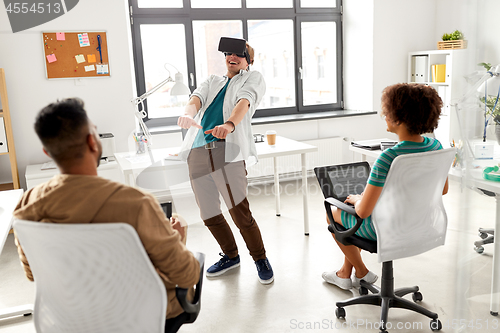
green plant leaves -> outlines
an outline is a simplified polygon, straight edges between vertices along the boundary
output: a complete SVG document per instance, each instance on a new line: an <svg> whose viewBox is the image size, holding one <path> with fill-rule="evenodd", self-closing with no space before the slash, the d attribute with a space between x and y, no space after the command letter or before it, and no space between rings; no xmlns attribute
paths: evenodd
<svg viewBox="0 0 500 333"><path fill-rule="evenodd" d="M456 30L450 34L445 33L444 35L443 33L442 39L443 41L452 40L463 40L464 38L464 37L463 33L458 30Z"/></svg>

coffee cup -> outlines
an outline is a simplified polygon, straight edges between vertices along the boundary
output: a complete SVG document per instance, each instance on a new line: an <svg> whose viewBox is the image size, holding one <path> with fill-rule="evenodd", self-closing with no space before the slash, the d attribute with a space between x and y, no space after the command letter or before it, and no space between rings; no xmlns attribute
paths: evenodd
<svg viewBox="0 0 500 333"><path fill-rule="evenodd" d="M266 134L268 145L273 146L275 146L276 142L276 131L272 130L270 130L266 132Z"/></svg>

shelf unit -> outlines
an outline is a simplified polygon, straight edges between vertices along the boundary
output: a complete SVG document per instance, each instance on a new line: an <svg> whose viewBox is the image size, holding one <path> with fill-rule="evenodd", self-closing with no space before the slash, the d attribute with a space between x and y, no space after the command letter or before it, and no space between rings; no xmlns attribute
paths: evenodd
<svg viewBox="0 0 500 333"><path fill-rule="evenodd" d="M466 50L432 50L430 51L424 51L410 52L408 55L408 83L419 83L431 86L437 90L443 101L443 107L441 116L438 127L435 131L435 135L444 147L448 147L450 142L459 138L458 124L455 113L451 109L451 102L460 97L464 90L465 86L465 81L463 78L466 55ZM432 65L445 63L446 67L445 82L432 82ZM415 82L415 71L419 72L415 67L415 57L420 57L422 56L427 57L425 62L423 80L420 78L422 82Z"/></svg>
<svg viewBox="0 0 500 333"><path fill-rule="evenodd" d="M12 127L10 114L4 68L0 68L0 144L0 155L8 155L9 157L12 177L12 184L0 184L0 190L16 189L20 188L19 176L16 157Z"/></svg>

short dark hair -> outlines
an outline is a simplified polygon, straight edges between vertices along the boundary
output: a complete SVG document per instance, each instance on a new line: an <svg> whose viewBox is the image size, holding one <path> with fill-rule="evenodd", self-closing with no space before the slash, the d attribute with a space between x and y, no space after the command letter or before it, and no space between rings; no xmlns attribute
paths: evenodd
<svg viewBox="0 0 500 333"><path fill-rule="evenodd" d="M410 134L421 134L433 132L437 128L443 102L434 88L421 84L415 84L401 83L386 87L383 91L382 96L382 115L389 117L392 121L405 124L407 129Z"/></svg>
<svg viewBox="0 0 500 333"><path fill-rule="evenodd" d="M84 103L81 99L75 98L70 98L52 103L45 107L38 113L34 126L35 130L45 149L56 163L63 163L70 160L83 157L87 136L89 133L89 119L84 108Z"/></svg>

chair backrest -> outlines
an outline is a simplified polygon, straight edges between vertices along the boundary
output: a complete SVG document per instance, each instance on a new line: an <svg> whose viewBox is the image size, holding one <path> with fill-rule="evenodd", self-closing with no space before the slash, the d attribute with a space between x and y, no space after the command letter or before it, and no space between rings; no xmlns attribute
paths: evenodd
<svg viewBox="0 0 500 333"><path fill-rule="evenodd" d="M443 149L443 150L403 155L396 157L391 166L381 194L372 214L373 221L377 235L377 250L379 263L420 254L444 244L447 226L447 218L442 199L442 193L449 169L455 154L455 148Z"/></svg>
<svg viewBox="0 0 500 333"><path fill-rule="evenodd" d="M34 323L38 333L80 333L84 333L164 332L167 300L165 287L150 260L134 228L124 223L82 224L56 224L15 220L14 229L32 270L36 285L36 297L34 309Z"/></svg>

